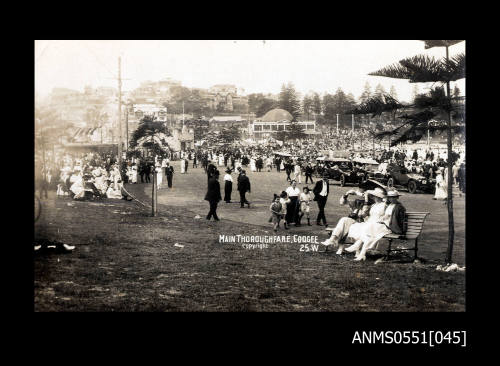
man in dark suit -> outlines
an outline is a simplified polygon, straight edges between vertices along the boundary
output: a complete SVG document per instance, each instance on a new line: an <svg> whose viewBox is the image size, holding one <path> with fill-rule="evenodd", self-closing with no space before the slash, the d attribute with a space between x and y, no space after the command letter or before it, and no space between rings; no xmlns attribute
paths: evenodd
<svg viewBox="0 0 500 366"><path fill-rule="evenodd" d="M246 175L246 174L245 170L242 170L238 179L238 186L237 188L240 194L240 202L241 206L239 207L243 208L245 203L249 206L247 207L250 208L250 202L248 202L245 196L246 192L251 192L251 187L249 179Z"/></svg>
<svg viewBox="0 0 500 366"><path fill-rule="evenodd" d="M172 188L172 180L174 172L174 168L171 166L170 166L169 162L166 163L165 172L169 188Z"/></svg>
<svg viewBox="0 0 500 366"><path fill-rule="evenodd" d="M220 171L216 170L213 175L208 181L208 189L205 198L210 204L210 210L206 218L209 221L213 215L214 221L219 221L216 211L218 202L222 199L220 191L220 185L218 180L219 178L219 172Z"/></svg>
<svg viewBox="0 0 500 366"><path fill-rule="evenodd" d="M305 174L306 178L305 182L307 185L308 181L309 179L312 185L314 183L312 177L313 171L314 171L312 167L310 162L308 162L306 167L305 170Z"/></svg>
<svg viewBox="0 0 500 366"><path fill-rule="evenodd" d="M290 161L287 161L285 164L285 171L287 175L287 181L291 181L290 175L292 171L293 166L292 165Z"/></svg>
<svg viewBox="0 0 500 366"><path fill-rule="evenodd" d="M325 208L327 202L329 191L328 175L324 174L322 180L317 182L313 190L315 196L314 200L317 201L318 206L319 210L317 218L316 223L321 226L321 220L325 226L328 226L325 215L324 210L324 206Z"/></svg>
<svg viewBox="0 0 500 366"><path fill-rule="evenodd" d="M151 183L150 176L152 169L152 162L146 162L144 168L145 182L147 183Z"/></svg>
<svg viewBox="0 0 500 366"><path fill-rule="evenodd" d="M209 163L207 167L207 179L210 180L211 176L212 178L214 174L217 170L216 166L212 163Z"/></svg>

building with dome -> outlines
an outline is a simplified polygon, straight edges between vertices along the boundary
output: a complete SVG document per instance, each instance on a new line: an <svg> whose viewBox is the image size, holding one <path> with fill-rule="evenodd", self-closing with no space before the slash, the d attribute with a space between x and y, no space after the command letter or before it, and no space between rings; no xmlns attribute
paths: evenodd
<svg viewBox="0 0 500 366"><path fill-rule="evenodd" d="M284 131L288 130L293 117L287 110L276 108L269 111L263 116L260 118L255 120L250 126L250 133L257 140L269 137L276 137L275 134L280 131ZM303 127L306 134L311 135L316 134L315 121L301 121L296 122Z"/></svg>

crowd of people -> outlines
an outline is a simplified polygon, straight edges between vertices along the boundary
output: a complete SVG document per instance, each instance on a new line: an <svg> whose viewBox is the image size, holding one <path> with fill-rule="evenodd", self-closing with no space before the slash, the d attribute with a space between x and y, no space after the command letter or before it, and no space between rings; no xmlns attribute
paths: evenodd
<svg viewBox="0 0 500 366"><path fill-rule="evenodd" d="M269 221L276 233L282 224L286 231L293 226L301 226L304 217L310 227L315 216L316 225L329 226L324 211L330 191L328 175L322 173L323 162L317 158L336 155L337 148L342 148L337 135L327 134L314 141L305 140L280 144L272 140L267 143L245 145L240 142L219 146L202 146L175 154L167 153L151 158L128 157L119 167L116 155L108 153L68 153L53 157L43 164L36 159L36 184L41 197L47 197L47 190L54 188L58 196L69 196L76 200L103 198L132 200L131 196L124 188L124 183L135 184L151 183L154 178L159 187L172 188L174 172L171 159L180 160L180 174L186 174L193 168L203 168L207 175L207 192L204 198L211 204L206 219L218 221L217 206L220 200L230 204L234 183L239 194L240 208L251 207L246 195L251 192L251 184L245 170L255 173L276 171L284 174L288 187L273 193ZM322 243L326 246L338 246L338 254L351 251L356 252L356 260L364 260L367 250L373 248L381 237L389 232L398 233L404 230L400 221L404 208L397 200L400 194L395 191L383 191L379 188L368 190L360 184L358 190L350 190L342 199L341 205L347 205L349 195L355 196L355 200L349 203L351 214L339 220L332 232L331 238ZM405 167L409 173L419 174L436 181L435 199L447 200L447 150L437 151L424 146L419 148L399 148L371 150L359 152L348 151L348 159L369 158L379 163L378 169L383 172L390 163ZM460 146L453 154L453 183L461 193L465 193L465 152ZM220 171L224 171L223 199L219 181ZM304 176L306 185L300 188L296 184L301 184ZM312 216L315 201L318 213ZM352 242L352 246L344 249L345 242ZM338 143L332 145L332 138ZM233 173L238 173L233 181Z"/></svg>

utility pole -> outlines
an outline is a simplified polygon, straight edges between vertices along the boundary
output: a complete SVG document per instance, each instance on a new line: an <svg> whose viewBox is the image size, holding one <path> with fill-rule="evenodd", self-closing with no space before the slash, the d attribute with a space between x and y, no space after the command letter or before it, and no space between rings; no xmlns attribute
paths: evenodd
<svg viewBox="0 0 500 366"><path fill-rule="evenodd" d="M352 130L351 134L352 144L352 148L354 151L354 114L352 114Z"/></svg>
<svg viewBox="0 0 500 366"><path fill-rule="evenodd" d="M119 137L118 144L118 160L120 169L121 169L122 159L122 136L121 115L121 88L122 84L121 77L121 57L118 57L118 133Z"/></svg>
<svg viewBox="0 0 500 366"><path fill-rule="evenodd" d="M429 150L430 146L430 135L429 126L429 122L428 120L428 124L427 137L427 147Z"/></svg>
<svg viewBox="0 0 500 366"><path fill-rule="evenodd" d="M447 166L448 170L447 175L447 196L449 232L447 252L446 253L446 263L452 263L452 257L454 237L454 226L453 203L453 195L452 191L453 187L453 180L452 169L453 165L452 158L452 137L451 112L452 111L448 110L447 137ZM450 85L450 81L447 81L446 85L447 95L448 98L451 103ZM447 44L446 49L446 57L447 63L449 60L449 48Z"/></svg>
<svg viewBox="0 0 500 366"><path fill-rule="evenodd" d="M337 124L336 129L337 137L339 134L339 114L336 114Z"/></svg>
<svg viewBox="0 0 500 366"><path fill-rule="evenodd" d="M128 125L128 112L129 114L128 108L128 104L126 104L126 118L125 122L126 138L126 152L128 153L129 136Z"/></svg>
<svg viewBox="0 0 500 366"><path fill-rule="evenodd" d="M361 118L359 122L360 126L359 130L360 132L360 150L363 150L363 132L361 127L362 123L362 119ZM354 118L354 115L353 116Z"/></svg>

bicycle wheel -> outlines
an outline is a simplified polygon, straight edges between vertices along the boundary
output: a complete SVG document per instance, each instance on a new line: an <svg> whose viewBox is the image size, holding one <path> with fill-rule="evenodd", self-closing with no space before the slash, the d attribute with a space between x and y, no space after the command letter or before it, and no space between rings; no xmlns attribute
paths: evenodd
<svg viewBox="0 0 500 366"><path fill-rule="evenodd" d="M35 198L35 215L34 213L35 219L35 223L38 220L41 214L42 207L41 204L40 200L36 195Z"/></svg>

